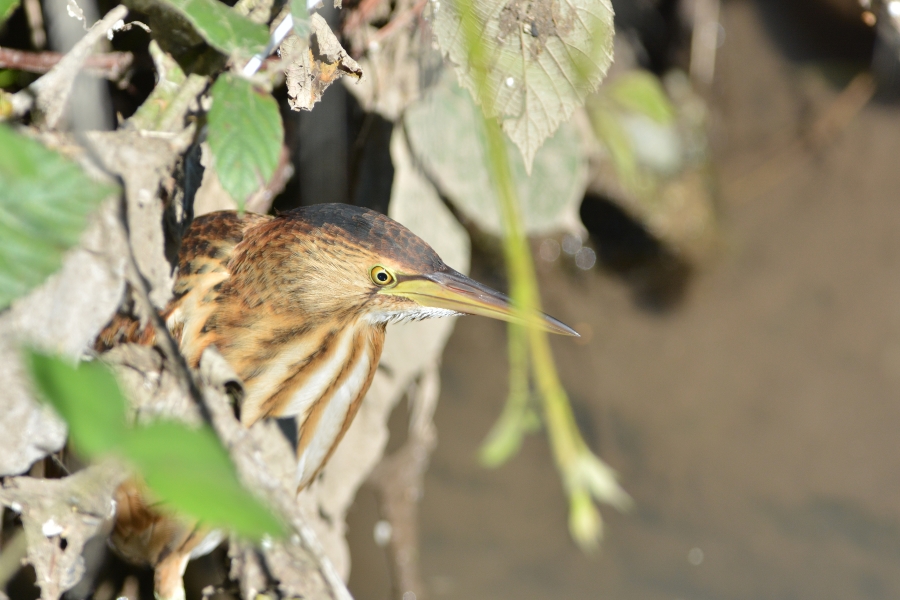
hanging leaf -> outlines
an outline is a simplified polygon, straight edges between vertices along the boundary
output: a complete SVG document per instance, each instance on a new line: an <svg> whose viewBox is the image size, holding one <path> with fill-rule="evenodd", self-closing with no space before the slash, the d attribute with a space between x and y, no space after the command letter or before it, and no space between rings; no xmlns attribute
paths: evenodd
<svg viewBox="0 0 900 600"><path fill-rule="evenodd" d="M241 210L249 196L268 182L277 168L284 133L277 103L271 95L256 91L249 81L229 73L218 78L211 91L213 103L208 115L209 132L208 137L214 168L224 189L231 195Z"/></svg>
<svg viewBox="0 0 900 600"><path fill-rule="evenodd" d="M267 44L269 35L266 27L256 23L239 14L223 3L213 0L159 0L173 8L186 18L202 37L213 47L226 54L251 55L261 51Z"/></svg>
<svg viewBox="0 0 900 600"><path fill-rule="evenodd" d="M285 40L280 49L280 54L287 65L285 72L290 106L294 110L312 110L314 104L318 102L327 88L341 77L346 75L358 80L362 77L362 71L356 61L350 57L324 19L317 13L308 18L308 28L307 35L292 35Z"/></svg>
<svg viewBox="0 0 900 600"><path fill-rule="evenodd" d="M503 232L496 190L488 170L486 142L479 120L478 110L468 93L445 76L422 100L407 109L404 122L412 149L445 196L468 218L485 231L498 236ZM587 165L581 151L578 135L571 126L565 125L536 153L531 174L527 174L524 162L517 152L508 152L526 231L533 234L579 228L578 210L587 185Z"/></svg>
<svg viewBox="0 0 900 600"><path fill-rule="evenodd" d="M117 190L114 186L92 180L75 164L31 139L16 133L6 126L0 125L0 245L0 309L4 308L15 298L24 294L41 282L60 267L64 252L76 244L87 223L88 214Z"/></svg>
<svg viewBox="0 0 900 600"><path fill-rule="evenodd" d="M460 81L473 95L489 117L499 117L504 130L523 155L526 172L530 172L537 149L558 129L599 85L612 61L613 13L609 0L478 0L449 0L435 4L434 30L440 47L455 65ZM461 15L466 10L472 10L483 52L485 75L484 97L478 87Z"/></svg>

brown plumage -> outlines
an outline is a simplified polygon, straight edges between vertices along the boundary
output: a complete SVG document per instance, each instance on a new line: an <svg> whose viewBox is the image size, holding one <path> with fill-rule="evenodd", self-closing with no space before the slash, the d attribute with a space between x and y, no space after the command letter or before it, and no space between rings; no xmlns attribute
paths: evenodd
<svg viewBox="0 0 900 600"><path fill-rule="evenodd" d="M240 408L241 422L248 426L266 417L297 417L297 484L302 489L321 471L351 423L372 380L382 350L387 323L463 313L479 314L508 320L525 319L554 332L574 334L572 330L546 315L518 316L512 312L506 297L450 269L426 243L400 224L374 211L346 205L316 205L273 216L225 211L198 217L187 231L180 253L174 297L162 316L190 366L197 367L204 349L214 345L241 378L246 391ZM155 343L153 331L126 317L118 317L102 333L96 344L100 351L122 342ZM138 540L141 523L117 527ZM147 523L155 522L140 511L129 511ZM149 552L150 562L159 562L160 552ZM189 544L180 549L182 558L193 549Z"/></svg>

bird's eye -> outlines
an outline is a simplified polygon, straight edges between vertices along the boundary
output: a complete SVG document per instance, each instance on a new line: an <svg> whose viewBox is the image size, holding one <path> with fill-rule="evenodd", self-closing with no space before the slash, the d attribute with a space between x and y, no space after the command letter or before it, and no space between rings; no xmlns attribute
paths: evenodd
<svg viewBox="0 0 900 600"><path fill-rule="evenodd" d="M370 274L373 283L380 286L385 286L394 282L395 278L388 270L381 266L376 266L371 269Z"/></svg>

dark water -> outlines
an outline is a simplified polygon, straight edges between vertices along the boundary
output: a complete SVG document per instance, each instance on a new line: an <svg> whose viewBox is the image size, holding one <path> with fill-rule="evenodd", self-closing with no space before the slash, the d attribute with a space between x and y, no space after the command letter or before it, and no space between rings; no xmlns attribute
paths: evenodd
<svg viewBox="0 0 900 600"><path fill-rule="evenodd" d="M581 344L562 339L553 341L559 365L590 445L617 469L637 508L625 516L605 508L606 536L600 553L584 557L567 538L564 498L543 436L533 435L516 458L495 472L476 465L476 450L501 408L505 392L505 350L503 325L470 318L461 320L445 354L442 395L436 418L440 439L428 476L422 510L421 553L425 580L432 599L835 599L900 597L900 171L900 109L887 103L870 103L830 144L779 155L833 102L840 90L834 75L847 65L787 51L765 3L727 2L721 15L726 34L716 73L714 146L720 174L722 243L716 258L696 272L677 307L650 312L637 303L627 280L602 271L583 272L544 265L541 273L548 311L589 334ZM385 559L370 539L375 505L365 492L350 519L356 562L351 584L358 600L389 598ZM771 156L789 156L795 167L771 178Z"/></svg>

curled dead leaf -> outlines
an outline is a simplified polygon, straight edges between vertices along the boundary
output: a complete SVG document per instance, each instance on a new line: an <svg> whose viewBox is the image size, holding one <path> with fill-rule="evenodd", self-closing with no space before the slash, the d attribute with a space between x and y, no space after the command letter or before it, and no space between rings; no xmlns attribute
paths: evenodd
<svg viewBox="0 0 900 600"><path fill-rule="evenodd" d="M323 18L317 14L313 14L310 19L312 30L308 47L297 35L290 35L282 44L280 51L282 57L288 64L285 71L290 105L293 110L310 110L320 100L326 88L342 76L347 75L358 80L364 75L356 61L352 59L340 43Z"/></svg>

